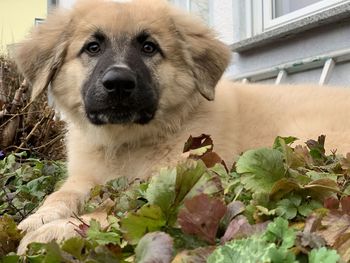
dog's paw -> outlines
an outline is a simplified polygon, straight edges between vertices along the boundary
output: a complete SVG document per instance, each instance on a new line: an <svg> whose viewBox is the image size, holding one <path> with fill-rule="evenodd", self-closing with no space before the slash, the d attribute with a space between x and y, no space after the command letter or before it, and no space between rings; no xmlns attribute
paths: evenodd
<svg viewBox="0 0 350 263"><path fill-rule="evenodd" d="M108 227L107 213L103 211L98 211L93 213L83 215L78 218L69 218L56 220L45 224L33 231L27 233L21 241L17 251L18 254L21 255L25 253L27 249L28 244L35 242L39 242L46 243L55 240L58 242L79 235L76 230L82 222L89 224L90 220L93 219L99 221L102 227Z"/></svg>
<svg viewBox="0 0 350 263"><path fill-rule="evenodd" d="M81 222L76 219L72 218L70 219L62 219L50 222L46 224L31 232L27 233L21 241L17 251L18 255L22 255L26 252L28 244L35 242L46 243L55 240L58 242L62 241L64 239L68 239L72 237L79 235L75 230Z"/></svg>
<svg viewBox="0 0 350 263"><path fill-rule="evenodd" d="M70 217L72 212L70 210L66 209L62 209L58 210L57 208L52 207L50 208L40 209L35 213L22 221L18 226L19 229L27 233L31 232L36 230L45 224L46 224L59 219L69 218Z"/></svg>

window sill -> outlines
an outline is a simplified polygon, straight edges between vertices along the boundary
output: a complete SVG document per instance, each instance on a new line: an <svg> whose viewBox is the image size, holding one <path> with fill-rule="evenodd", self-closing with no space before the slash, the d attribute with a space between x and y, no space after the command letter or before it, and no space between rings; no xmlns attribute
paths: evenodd
<svg viewBox="0 0 350 263"><path fill-rule="evenodd" d="M323 11L308 17L306 17L274 29L240 41L232 44L231 48L233 52L244 52L254 48L263 46L273 42L293 37L299 33L314 28L319 27L325 24L335 23L350 17L350 2L342 5Z"/></svg>

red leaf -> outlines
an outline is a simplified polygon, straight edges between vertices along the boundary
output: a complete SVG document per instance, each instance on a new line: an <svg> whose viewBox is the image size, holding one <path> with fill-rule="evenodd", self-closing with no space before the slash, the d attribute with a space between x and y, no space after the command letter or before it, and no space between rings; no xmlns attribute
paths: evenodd
<svg viewBox="0 0 350 263"><path fill-rule="evenodd" d="M324 200L324 207L331 210L337 210L339 207L339 200L337 198L333 197L329 197Z"/></svg>
<svg viewBox="0 0 350 263"><path fill-rule="evenodd" d="M201 194L185 201L185 207L179 213L178 217L178 221L184 233L195 235L208 242L211 244L215 244L215 239L219 224L221 219L225 214L227 208L220 200L211 197L205 194Z"/></svg>
<svg viewBox="0 0 350 263"><path fill-rule="evenodd" d="M87 232L90 226L81 219L80 218L76 218L82 223L78 225L71 221L68 222L73 225L76 228L74 229L81 237L86 238L87 236Z"/></svg>
<svg viewBox="0 0 350 263"><path fill-rule="evenodd" d="M250 225L246 217L242 216L238 216L238 217L231 221L224 235L221 239L222 244L228 241L235 239L245 238L258 233L263 232L266 228L269 222L262 223L253 225Z"/></svg>
<svg viewBox="0 0 350 263"><path fill-rule="evenodd" d="M350 196L346 196L348 197L343 197L340 202L341 203L342 211L345 213L350 215Z"/></svg>
<svg viewBox="0 0 350 263"><path fill-rule="evenodd" d="M243 212L244 212L246 208L245 207L244 203L240 201L233 201L227 205L227 211L225 215L224 219L227 223L227 224L237 216Z"/></svg>

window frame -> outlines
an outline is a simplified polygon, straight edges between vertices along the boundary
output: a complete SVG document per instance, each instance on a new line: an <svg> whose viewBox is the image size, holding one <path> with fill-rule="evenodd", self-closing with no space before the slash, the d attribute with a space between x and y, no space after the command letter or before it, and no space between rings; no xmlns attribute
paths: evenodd
<svg viewBox="0 0 350 263"><path fill-rule="evenodd" d="M262 0L262 5L263 11L262 9L263 18L261 32L265 32L285 25L296 21L304 18L307 16L313 15L336 7L344 4L350 2L349 0L324 0L307 6L276 18L274 18L275 12L275 0Z"/></svg>
<svg viewBox="0 0 350 263"><path fill-rule="evenodd" d="M178 6L183 8L189 12L191 11L191 5L190 1L192 0L170 0L172 3ZM213 8L214 0L207 0L208 2L208 21L206 21L210 27L211 26L213 25Z"/></svg>
<svg viewBox="0 0 350 263"><path fill-rule="evenodd" d="M43 23L44 23L45 19L44 18L40 18L36 17L34 19L34 25L37 26Z"/></svg>

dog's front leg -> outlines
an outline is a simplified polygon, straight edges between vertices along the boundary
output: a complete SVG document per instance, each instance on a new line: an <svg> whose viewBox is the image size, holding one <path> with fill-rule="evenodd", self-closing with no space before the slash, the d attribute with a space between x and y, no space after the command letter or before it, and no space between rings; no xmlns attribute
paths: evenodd
<svg viewBox="0 0 350 263"><path fill-rule="evenodd" d="M104 175L108 174L109 170L105 167L108 165L102 165L105 161L103 153L95 154L93 159L91 156L92 149L87 147L79 147L76 145L68 144L68 167L68 178L59 190L53 193L47 197L43 204L35 213L24 220L19 224L19 228L27 233L37 229L43 225L58 219L65 219L80 213L79 212L81 207L88 196L91 188L98 184L104 184L106 179Z"/></svg>
<svg viewBox="0 0 350 263"><path fill-rule="evenodd" d="M79 236L78 232L76 231L79 225L83 223L89 224L90 220L93 219L98 220L102 227L108 227L107 215L106 211L110 209L114 204L110 199L104 203L96 210L92 213L83 215L78 218L68 218L55 220L42 226L35 230L30 232L22 239L18 248L17 253L21 255L25 253L27 249L28 244L35 242L39 242L46 243L53 240L60 242L63 240L68 239L75 236Z"/></svg>
<svg viewBox="0 0 350 263"><path fill-rule="evenodd" d="M94 182L88 180L84 177L78 177L69 177L62 187L58 191L53 193L49 196L47 198L41 207L35 213L24 220L20 223L18 227L22 230L28 233L37 229L43 225L58 219L68 218L79 212L80 208L89 192L90 189L94 186Z"/></svg>

